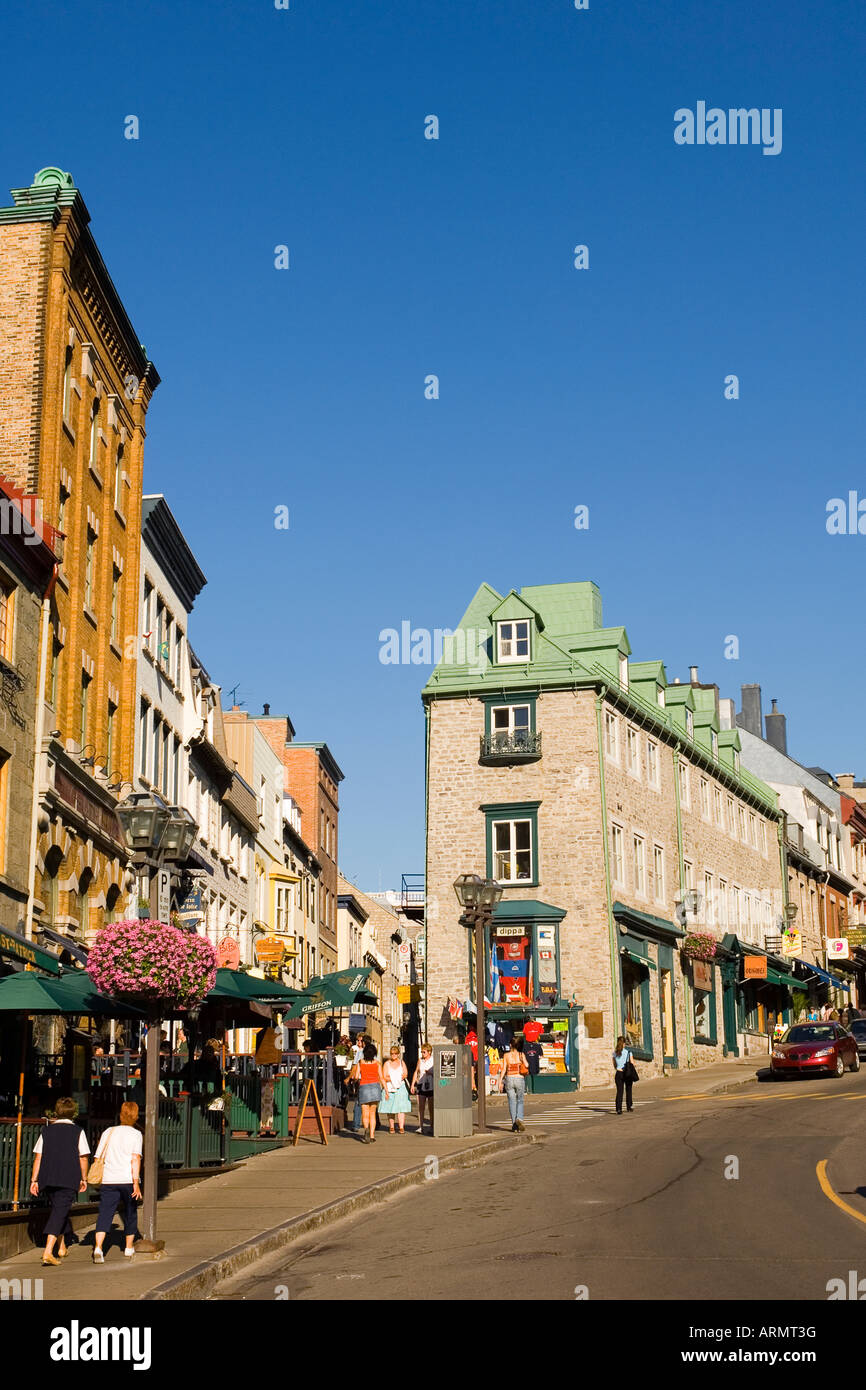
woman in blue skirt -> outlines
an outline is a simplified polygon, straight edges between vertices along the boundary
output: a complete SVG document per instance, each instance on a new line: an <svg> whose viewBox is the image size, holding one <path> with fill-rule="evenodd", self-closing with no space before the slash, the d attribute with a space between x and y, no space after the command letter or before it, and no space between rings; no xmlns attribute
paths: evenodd
<svg viewBox="0 0 866 1390"><path fill-rule="evenodd" d="M394 1046L390 1048L389 1060L383 1068L385 1096L379 1107L379 1113L388 1117L390 1134L395 1134L395 1118L397 1122L397 1132L404 1134L405 1115L411 1114L412 1105L408 1090L408 1073L406 1065L402 1060L399 1047Z"/></svg>

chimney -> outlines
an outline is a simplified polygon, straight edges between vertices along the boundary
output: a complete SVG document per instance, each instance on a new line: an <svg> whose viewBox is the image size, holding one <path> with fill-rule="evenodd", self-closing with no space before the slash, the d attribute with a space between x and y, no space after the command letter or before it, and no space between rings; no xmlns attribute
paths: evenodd
<svg viewBox="0 0 866 1390"><path fill-rule="evenodd" d="M270 713L270 704L266 702L263 706L263 717L269 717Z"/></svg>
<svg viewBox="0 0 866 1390"><path fill-rule="evenodd" d="M759 738L764 739L761 696L761 688L758 684L741 685L741 712L737 717L737 725Z"/></svg>
<svg viewBox="0 0 866 1390"><path fill-rule="evenodd" d="M772 708L765 718L766 736L766 741L783 754L787 755L786 720L786 716L777 710L777 700L772 698Z"/></svg>
<svg viewBox="0 0 866 1390"><path fill-rule="evenodd" d="M731 730L736 728L736 719L735 702L731 699L726 699L719 700L719 706L720 728L723 730Z"/></svg>
<svg viewBox="0 0 866 1390"><path fill-rule="evenodd" d="M678 685L682 682L680 682L680 678L678 676L674 678L673 683L674 685Z"/></svg>
<svg viewBox="0 0 866 1390"><path fill-rule="evenodd" d="M698 668L695 664L689 667L689 678L691 684L699 684L698 673Z"/></svg>
<svg viewBox="0 0 866 1390"><path fill-rule="evenodd" d="M841 790L849 794L853 794L854 786L855 774L851 773L839 774L836 778L837 783Z"/></svg>

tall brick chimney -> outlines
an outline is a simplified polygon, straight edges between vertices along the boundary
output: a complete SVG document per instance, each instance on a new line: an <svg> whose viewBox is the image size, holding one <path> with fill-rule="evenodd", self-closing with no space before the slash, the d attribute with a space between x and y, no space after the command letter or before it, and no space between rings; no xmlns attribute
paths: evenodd
<svg viewBox="0 0 866 1390"><path fill-rule="evenodd" d="M764 739L762 712L761 687L756 684L741 685L741 711L737 716L737 725L759 738Z"/></svg>
<svg viewBox="0 0 866 1390"><path fill-rule="evenodd" d="M786 716L777 710L777 699L772 699L772 711L765 716L766 741L783 754L787 754Z"/></svg>

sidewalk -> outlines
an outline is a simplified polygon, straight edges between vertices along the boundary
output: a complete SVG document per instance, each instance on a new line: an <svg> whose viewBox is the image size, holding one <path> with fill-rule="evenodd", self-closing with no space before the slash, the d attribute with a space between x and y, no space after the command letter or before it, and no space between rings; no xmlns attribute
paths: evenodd
<svg viewBox="0 0 866 1390"><path fill-rule="evenodd" d="M538 1139L539 1135L512 1135L504 1096L488 1097L488 1134L462 1139L419 1138L414 1115L404 1138L380 1131L375 1146L364 1146L349 1129L331 1137L326 1148L318 1140L304 1138L296 1149L284 1148L250 1158L234 1169L172 1194L158 1203L158 1235L166 1241L166 1253L159 1259L142 1256L126 1262L117 1244L107 1251L104 1266L93 1266L90 1257L92 1242L73 1246L61 1267L42 1269L37 1247L0 1264L0 1278L42 1278L44 1300L101 1301L155 1298L204 1299L217 1282L306 1232L376 1203L405 1186L430 1179L435 1158L440 1173L492 1159ZM700 1070L637 1083L641 1100L724 1092L754 1080L763 1058L737 1059ZM615 1088L611 1085L559 1095L532 1095L527 1098L527 1116L563 1105L612 1098Z"/></svg>

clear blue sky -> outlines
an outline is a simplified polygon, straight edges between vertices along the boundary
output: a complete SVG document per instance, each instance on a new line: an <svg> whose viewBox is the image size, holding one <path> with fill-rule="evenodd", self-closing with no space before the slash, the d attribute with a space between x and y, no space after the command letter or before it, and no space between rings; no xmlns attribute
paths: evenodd
<svg viewBox="0 0 866 1390"><path fill-rule="evenodd" d="M694 662L729 695L754 680L788 712L790 750L803 761L863 775L863 536L828 536L826 500L866 486L863 452L864 29L862 4L683 0L628 5L601 0L578 12L568 0L294 0L285 12L267 0L59 5L38 0L5 13L0 176L8 188L50 163L71 171L92 213L92 229L136 327L164 380L150 409L145 488L165 492L209 580L193 614L192 640L225 692L237 683L248 710L288 710L301 739L327 741L343 769L342 868L368 889L423 867L423 719L419 695L428 670L380 665L378 633L388 626L454 626L482 579L499 588L592 577L602 589L606 622L626 625L636 659L663 657L673 678ZM673 142L674 110L697 104L783 108L783 152L770 158L754 147L680 147ZM572 268L574 244L590 246L590 270ZM740 661L723 660L725 635L740 637ZM574 507L590 506L590 531L574 530ZM441 399L424 400L426 374L439 374ZM726 374L740 376L740 400L723 399ZM289 245L291 269L274 270L275 245ZM427 114L440 117L439 142L422 138ZM126 115L139 116L140 140L123 139ZM277 505L290 507L290 530L273 529Z"/></svg>

